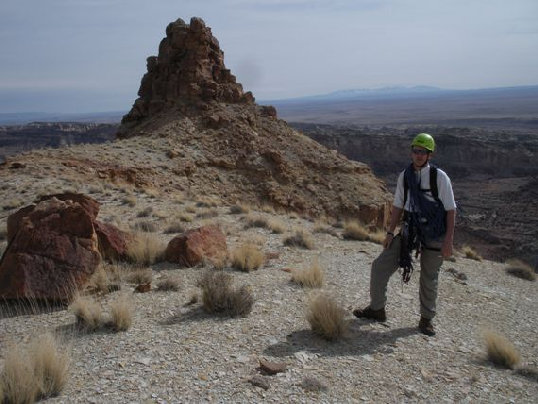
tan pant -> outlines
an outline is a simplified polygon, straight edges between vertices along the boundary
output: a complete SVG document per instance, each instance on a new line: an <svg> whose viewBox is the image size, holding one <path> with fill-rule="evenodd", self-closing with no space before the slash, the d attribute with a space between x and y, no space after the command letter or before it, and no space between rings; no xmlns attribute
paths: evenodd
<svg viewBox="0 0 538 404"><path fill-rule="evenodd" d="M398 234L393 240L389 248L385 249L372 263L370 281L370 307L376 311L386 306L386 300L387 285L390 277L397 271L400 252L401 238ZM443 262L443 259L440 251L424 249L420 255L420 286L419 291L421 315L426 318L431 319L435 316L438 285L438 278L439 270ZM440 248L440 243L436 243L431 247Z"/></svg>

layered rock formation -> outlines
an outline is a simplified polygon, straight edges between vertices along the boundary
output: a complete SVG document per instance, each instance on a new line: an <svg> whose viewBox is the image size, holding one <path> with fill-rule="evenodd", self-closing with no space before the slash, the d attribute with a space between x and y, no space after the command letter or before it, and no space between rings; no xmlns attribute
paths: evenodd
<svg viewBox="0 0 538 404"><path fill-rule="evenodd" d="M253 104L254 98L250 92L244 93L241 84L236 83L236 78L224 64L224 55L219 46L218 40L212 35L211 30L200 18L192 18L188 26L181 18L167 26L165 38L160 43L158 57L152 56L147 59L147 72L143 78L138 93L139 97L130 112L123 118L122 123L136 122L171 107L175 107L183 113L194 112L198 109L206 110L206 103L212 101L228 103L238 103Z"/></svg>
<svg viewBox="0 0 538 404"><path fill-rule="evenodd" d="M201 19L193 18L188 25L180 19L166 27L166 36L160 44L158 57L148 57L148 71L142 79L138 97L129 113L123 119L117 137L124 138L139 136L167 137L170 147L167 156L175 161L174 174L167 179L167 186L202 190L214 194L230 202L240 200L244 202L265 203L315 216L326 215L358 218L369 224L382 226L387 216L389 195L383 183L374 176L367 165L351 161L335 151L331 151L289 127L284 121L278 120L274 107L257 105L251 93L244 91L224 64L222 52L217 41Z"/></svg>

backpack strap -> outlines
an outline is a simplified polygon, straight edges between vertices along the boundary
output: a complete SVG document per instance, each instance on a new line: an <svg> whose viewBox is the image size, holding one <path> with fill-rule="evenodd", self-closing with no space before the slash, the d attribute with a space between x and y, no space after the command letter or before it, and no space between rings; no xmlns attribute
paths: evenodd
<svg viewBox="0 0 538 404"><path fill-rule="evenodd" d="M436 166L432 165L430 165L430 190L434 199L439 202L438 194L438 190L437 175L438 171Z"/></svg>
<svg viewBox="0 0 538 404"><path fill-rule="evenodd" d="M438 173L437 168L435 165L430 164L430 190L434 199L439 202L438 194L437 173ZM406 178L404 174L404 209L407 199L407 197L409 186Z"/></svg>

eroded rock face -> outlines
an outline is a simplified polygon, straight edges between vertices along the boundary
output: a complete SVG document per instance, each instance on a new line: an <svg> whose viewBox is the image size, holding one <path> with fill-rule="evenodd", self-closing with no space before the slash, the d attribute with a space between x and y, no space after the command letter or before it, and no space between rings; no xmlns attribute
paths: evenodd
<svg viewBox="0 0 538 404"><path fill-rule="evenodd" d="M169 24L166 30L166 36L160 43L158 57L152 56L147 59L147 71L142 80L138 93L139 97L130 112L123 118L122 123L135 122L173 106L184 112L194 109L205 110L204 105L211 101L230 103L253 103L254 99L251 93L244 93L241 84L236 83L236 78L224 64L224 55L217 40L202 19L193 17L187 25L181 18ZM218 117L213 117L218 125Z"/></svg>
<svg viewBox="0 0 538 404"><path fill-rule="evenodd" d="M94 221L94 226L98 241L99 250L102 256L102 258L111 261L117 261L126 260L127 258L128 243L132 240L132 235L123 231L122 231L115 226L108 223L104 223L97 220Z"/></svg>
<svg viewBox="0 0 538 404"><path fill-rule="evenodd" d="M190 230L181 235L174 237L169 243L165 252L165 259L170 262L177 263L183 266L192 267L201 263L204 258L218 262L226 257L227 251L226 237L217 226L204 226L197 229Z"/></svg>
<svg viewBox="0 0 538 404"><path fill-rule="evenodd" d="M93 225L94 218L81 203L70 200L63 201L53 198L22 209L25 215L15 213L17 219L11 221L9 244L0 262L0 298L10 299L27 298L54 300L69 300L75 291L85 284L99 264L101 259L98 249L97 237Z"/></svg>
<svg viewBox="0 0 538 404"><path fill-rule="evenodd" d="M255 105L252 94L244 92L223 62L223 54L210 30L199 18L193 18L187 26L181 19L169 25L159 48L159 56L148 58L148 71L142 80L138 98L130 112L123 119L118 134L120 138L139 136L167 138L170 148L166 155L175 162L171 177L166 177L167 187L177 182L191 188L199 188L206 194L211 193L230 203L241 201L257 204L268 204L305 215L360 219L368 225L382 227L388 218L391 197L382 181L376 178L367 165L349 160L339 153L329 150L291 128L286 122L279 120L274 107ZM155 177L154 182L164 181Z"/></svg>

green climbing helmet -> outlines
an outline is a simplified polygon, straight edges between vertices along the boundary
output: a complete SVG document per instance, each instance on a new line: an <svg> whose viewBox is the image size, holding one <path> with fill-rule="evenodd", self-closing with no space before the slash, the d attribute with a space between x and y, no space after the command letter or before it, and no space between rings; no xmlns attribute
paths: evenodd
<svg viewBox="0 0 538 404"><path fill-rule="evenodd" d="M435 148L435 142L433 138L430 134L424 133L419 133L413 140L411 146L417 146L422 147L426 149L431 152L434 152Z"/></svg>

